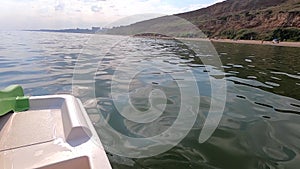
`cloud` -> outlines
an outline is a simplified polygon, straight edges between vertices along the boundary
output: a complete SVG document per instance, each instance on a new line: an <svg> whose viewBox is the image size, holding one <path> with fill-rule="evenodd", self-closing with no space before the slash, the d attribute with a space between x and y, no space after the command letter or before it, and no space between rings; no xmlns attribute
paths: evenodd
<svg viewBox="0 0 300 169"><path fill-rule="evenodd" d="M107 1L105 0L77 0L79 1L92 3L91 2L93 3L94 2Z"/></svg>
<svg viewBox="0 0 300 169"><path fill-rule="evenodd" d="M93 6L91 6L91 11L96 12L100 12L102 8L95 5Z"/></svg>
<svg viewBox="0 0 300 169"><path fill-rule="evenodd" d="M134 15L149 13L162 14L174 14L198 9L210 5L213 2L218 2L223 0L196 0L192 2L200 2L197 4L185 4L180 6L176 6L175 3L171 3L166 0L47 0L49 1L41 0L0 0L0 21L1 29L30 29L51 28L59 29L63 28L80 27L84 28L94 26L105 26L122 18ZM133 20L127 18L128 23L134 20L140 21L140 17L133 17ZM209 2L210 4L204 4Z"/></svg>
<svg viewBox="0 0 300 169"><path fill-rule="evenodd" d="M63 11L65 8L65 4L63 2L59 2L54 8L55 8L55 11Z"/></svg>
<svg viewBox="0 0 300 169"><path fill-rule="evenodd" d="M209 2L211 3L205 3L191 4L185 7L181 8L181 12L185 12L192 11L207 7L217 3L225 1L226 0L215 0L213 1Z"/></svg>
<svg viewBox="0 0 300 169"><path fill-rule="evenodd" d="M116 21L111 23L105 26L110 27L111 27L123 25L130 25L130 24L142 21L147 20L154 18L165 16L166 15L160 14L154 14L151 13L147 14L141 14L129 16Z"/></svg>

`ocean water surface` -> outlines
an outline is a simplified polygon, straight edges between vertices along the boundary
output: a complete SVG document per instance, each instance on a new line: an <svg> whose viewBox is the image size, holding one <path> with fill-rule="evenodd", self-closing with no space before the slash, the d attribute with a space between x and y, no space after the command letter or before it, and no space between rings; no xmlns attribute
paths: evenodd
<svg viewBox="0 0 300 169"><path fill-rule="evenodd" d="M276 168L298 169L300 164L300 48L238 44L217 43L213 44L222 62L222 67L215 67L211 65L203 65L200 57L211 57L207 55L202 55L193 51L180 41L155 39L135 38L118 36L56 33L38 32L2 31L0 43L0 89L13 84L19 84L23 86L27 95L42 95L66 93L73 94L81 99L101 139L105 140L108 136L101 133L101 117L103 116L114 129L122 134L134 137L149 137L160 134L173 124L178 115L181 95L177 81L183 79L174 79L171 75L175 73L181 73L188 69L192 71L199 90L201 102L199 106L199 114L194 125L185 138L176 146L164 153L149 158L127 158L107 153L113 168L141 168L154 169L158 168L233 169L267 169ZM147 124L136 123L121 116L114 104L111 89L112 85L122 90L129 89L131 102L138 110L145 111L149 108L149 95L152 89L159 89L165 92L167 99L167 108L158 118ZM210 78L224 78L227 83L227 97L224 112L219 126L210 138L204 143L199 143L198 138L210 105L211 93ZM113 76L116 71L120 71L125 77L135 67L145 67L133 77L128 89L123 78ZM225 77L209 76L209 71L221 71L225 71ZM192 45L197 46L198 42L188 41ZM112 83L113 77L117 81L117 85Z"/></svg>

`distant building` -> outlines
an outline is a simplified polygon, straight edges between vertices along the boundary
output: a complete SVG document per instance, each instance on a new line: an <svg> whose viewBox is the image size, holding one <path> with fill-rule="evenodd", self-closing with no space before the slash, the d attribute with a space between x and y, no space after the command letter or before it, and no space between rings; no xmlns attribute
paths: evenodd
<svg viewBox="0 0 300 169"><path fill-rule="evenodd" d="M92 27L92 31L95 32L97 32L101 30L101 28L99 27Z"/></svg>

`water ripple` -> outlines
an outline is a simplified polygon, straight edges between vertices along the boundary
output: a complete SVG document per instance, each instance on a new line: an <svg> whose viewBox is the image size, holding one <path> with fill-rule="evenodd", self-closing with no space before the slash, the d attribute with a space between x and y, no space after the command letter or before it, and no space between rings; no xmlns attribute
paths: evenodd
<svg viewBox="0 0 300 169"><path fill-rule="evenodd" d="M93 123L98 131L103 124L99 111L115 129L125 135L140 137L148 137L156 135L168 129L174 122L178 114L180 99L180 95L176 81L190 81L190 77L178 77L174 78L170 75L183 73L189 68L195 76L200 92L200 111L193 128L184 140L177 146L165 153L151 158L131 159L109 155L110 161L115 168L226 168L234 169L247 168L296 168L300 165L299 161L300 155L300 91L300 71L299 48L229 44L215 43L216 50L220 53L226 75L228 89L226 104L223 117L219 126L211 138L203 144L199 144L198 138L211 103L211 91L210 78L219 78L218 68L208 65L204 66L200 58L210 58L210 55L201 54L197 55L181 43L177 41L163 40L96 35L26 32L0 32L1 36L0 45L0 88L15 84L22 84L27 95L40 95L62 93L71 93L73 87L73 94L81 99L85 106ZM132 98L132 102L139 110L147 110L149 106L149 100L143 96L153 89L159 89L165 91L168 109L158 118L149 124L140 124L129 120L120 115L113 103L111 94L112 78L119 65L123 64L121 72L123 76L116 78L116 85L123 89L127 89L126 72L131 71L136 68L143 70L133 78L128 89ZM164 65L164 69L142 69L150 65ZM112 140L111 143L118 141L114 136L104 135L101 136ZM87 98L90 91L95 93L96 98ZM73 79L74 73L83 78L79 79ZM185 119L180 123L190 123ZM95 84L95 91L90 84ZM79 71L74 71L75 66ZM208 76L209 71L213 76ZM94 77L90 79L86 77Z"/></svg>

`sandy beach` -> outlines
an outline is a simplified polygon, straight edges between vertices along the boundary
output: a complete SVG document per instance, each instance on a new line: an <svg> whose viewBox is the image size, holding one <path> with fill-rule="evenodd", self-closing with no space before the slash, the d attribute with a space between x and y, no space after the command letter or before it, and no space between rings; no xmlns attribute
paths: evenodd
<svg viewBox="0 0 300 169"><path fill-rule="evenodd" d="M270 41L254 40L238 40L222 39L216 39L218 40L213 39L210 41L215 42L219 42L232 43L249 44L266 45L282 46L293 47L300 47L300 42L284 42L274 43Z"/></svg>
<svg viewBox="0 0 300 169"><path fill-rule="evenodd" d="M232 43L244 44L248 44L265 45L281 46L292 47L300 47L300 42L286 42L274 43L271 41L253 40L240 40L222 39L212 39L194 38L177 38L175 39L182 40L196 40L205 41L210 40L212 42Z"/></svg>

